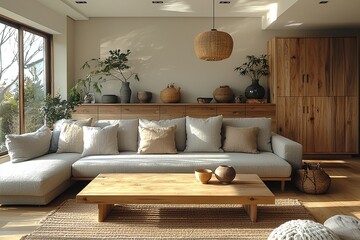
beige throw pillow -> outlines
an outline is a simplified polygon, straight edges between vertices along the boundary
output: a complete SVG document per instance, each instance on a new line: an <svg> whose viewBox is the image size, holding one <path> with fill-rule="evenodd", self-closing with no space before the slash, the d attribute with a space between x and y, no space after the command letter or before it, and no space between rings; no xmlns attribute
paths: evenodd
<svg viewBox="0 0 360 240"><path fill-rule="evenodd" d="M186 132L185 117L181 118L180 118L161 120L152 120L140 119L139 122L139 126L146 128L153 127L151 128L168 127L176 125L175 141L176 143L177 150L181 151L185 151L184 150L186 146Z"/></svg>
<svg viewBox="0 0 360 240"><path fill-rule="evenodd" d="M20 135L16 134L10 134L5 136L6 140L5 142L11 162L15 163L24 161L28 160L47 154L49 149L51 137L52 134L49 128L45 126L43 126L35 132Z"/></svg>
<svg viewBox="0 0 360 240"><path fill-rule="evenodd" d="M175 141L175 136L176 126L167 127L151 128L144 128L139 126L139 134L140 140L139 144L138 153L142 154L151 153L177 153Z"/></svg>
<svg viewBox="0 0 360 240"><path fill-rule="evenodd" d="M257 146L257 137L259 129L256 127L244 128L240 128L228 126L226 126L225 129L225 139L224 143L223 148L225 152L235 152L254 153L258 153Z"/></svg>
<svg viewBox="0 0 360 240"><path fill-rule="evenodd" d="M64 122L61 127L61 130L58 144L58 148L57 153L73 152L78 153L82 153L83 151L83 126L90 126L91 124L91 119L92 121L91 117L88 121L84 122L73 122L75 123Z"/></svg>
<svg viewBox="0 0 360 240"><path fill-rule="evenodd" d="M110 125L103 128L99 127L83 127L83 133L84 147L83 151L82 156L97 155L116 154L120 153L118 151L117 132L119 125L117 124L115 125Z"/></svg>

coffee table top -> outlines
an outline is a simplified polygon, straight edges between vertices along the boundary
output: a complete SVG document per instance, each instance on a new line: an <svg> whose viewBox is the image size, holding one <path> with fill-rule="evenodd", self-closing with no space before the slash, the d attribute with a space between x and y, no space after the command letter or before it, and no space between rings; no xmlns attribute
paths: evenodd
<svg viewBox="0 0 360 240"><path fill-rule="evenodd" d="M262 203L267 204L273 204L276 198L273 194L256 174L238 174L232 184L224 185L218 182L214 175L208 184L202 184L196 180L194 174L154 173L113 173L111 174L100 174L94 179L78 194L76 198L78 203L122 203L126 204L133 203L174 203L187 204L206 203L210 204L223 203L256 204Z"/></svg>

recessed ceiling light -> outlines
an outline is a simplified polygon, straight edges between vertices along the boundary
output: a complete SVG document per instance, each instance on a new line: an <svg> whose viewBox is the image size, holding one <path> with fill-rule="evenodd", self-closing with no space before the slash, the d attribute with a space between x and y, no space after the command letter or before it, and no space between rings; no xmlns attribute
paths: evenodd
<svg viewBox="0 0 360 240"><path fill-rule="evenodd" d="M165 2L161 1L152 1L153 4L163 4Z"/></svg>
<svg viewBox="0 0 360 240"><path fill-rule="evenodd" d="M75 3L80 4L87 4L87 2L85 1L75 1Z"/></svg>
<svg viewBox="0 0 360 240"><path fill-rule="evenodd" d="M228 1L221 1L218 3L223 4L230 4L232 2Z"/></svg>
<svg viewBox="0 0 360 240"><path fill-rule="evenodd" d="M328 1L320 1L319 4L324 4L328 3Z"/></svg>

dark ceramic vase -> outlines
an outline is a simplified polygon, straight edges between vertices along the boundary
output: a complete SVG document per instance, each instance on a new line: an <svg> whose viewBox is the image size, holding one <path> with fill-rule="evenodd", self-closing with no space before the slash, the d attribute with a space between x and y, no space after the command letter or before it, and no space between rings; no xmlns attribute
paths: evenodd
<svg viewBox="0 0 360 240"><path fill-rule="evenodd" d="M235 169L231 166L224 165L220 165L220 166L216 168L215 173L216 178L221 182L219 183L226 184L230 184L234 179L236 175L236 173Z"/></svg>
<svg viewBox="0 0 360 240"><path fill-rule="evenodd" d="M265 95L265 89L259 84L259 80L252 80L252 84L245 89L245 94L246 98L251 99L263 99Z"/></svg>
<svg viewBox="0 0 360 240"><path fill-rule="evenodd" d="M120 97L121 103L130 103L131 98L131 94L132 92L129 86L129 82L122 82L122 85L120 89Z"/></svg>

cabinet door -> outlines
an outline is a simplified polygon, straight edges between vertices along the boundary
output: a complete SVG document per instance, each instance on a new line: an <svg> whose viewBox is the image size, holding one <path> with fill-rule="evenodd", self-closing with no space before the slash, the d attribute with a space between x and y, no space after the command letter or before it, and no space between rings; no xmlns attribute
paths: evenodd
<svg viewBox="0 0 360 240"><path fill-rule="evenodd" d="M126 105L122 106L122 111L121 115L122 119L139 119L141 118L151 120L159 120L159 105L137 105L139 106L132 105L124 106Z"/></svg>
<svg viewBox="0 0 360 240"><path fill-rule="evenodd" d="M76 120L81 120L91 118L93 119L93 122L98 120L98 106L84 105L80 105L76 107L75 106L75 111L72 115L72 118Z"/></svg>
<svg viewBox="0 0 360 240"><path fill-rule="evenodd" d="M217 115L223 115L224 118L235 118L246 117L246 109L245 105L235 105L234 103L234 106L218 106L216 107L216 111Z"/></svg>
<svg viewBox="0 0 360 240"><path fill-rule="evenodd" d="M121 119L121 106L115 105L114 106L108 105L110 106L103 105L99 105L98 108L98 119L101 120L116 120Z"/></svg>
<svg viewBox="0 0 360 240"><path fill-rule="evenodd" d="M307 115L306 128L306 138L307 144L306 153L330 153L335 152L336 146L335 135L336 103L334 97L313 97L308 99L307 104L309 107L310 111Z"/></svg>
<svg viewBox="0 0 360 240"><path fill-rule="evenodd" d="M330 38L306 38L306 44L305 60L306 66L305 75L301 77L305 85L304 96L330 96L331 90L330 50Z"/></svg>
<svg viewBox="0 0 360 240"><path fill-rule="evenodd" d="M282 39L277 39L276 46L276 58L275 62L276 70L277 92L277 96L303 96L303 85L302 78L304 70L304 61L303 57L304 53L304 40L300 38L286 38Z"/></svg>
<svg viewBox="0 0 360 240"><path fill-rule="evenodd" d="M306 143L304 134L305 122L305 118L306 114L304 114L306 110L305 106L303 104L303 98L299 97L279 97L277 105L277 130L278 134L279 134L302 144L305 149L305 143Z"/></svg>
<svg viewBox="0 0 360 240"><path fill-rule="evenodd" d="M356 38L347 37L349 38L331 38L332 60L332 96L358 96L358 59L357 42Z"/></svg>
<svg viewBox="0 0 360 240"><path fill-rule="evenodd" d="M358 136L358 99L355 97L336 97L336 128L335 126L336 151L337 153L358 154L358 141L359 143Z"/></svg>
<svg viewBox="0 0 360 240"><path fill-rule="evenodd" d="M206 118L210 117L215 116L217 115L217 111L215 106L211 106L207 105L203 106L199 105L200 106L188 105L190 106L186 106L186 116L188 116L196 118Z"/></svg>
<svg viewBox="0 0 360 240"><path fill-rule="evenodd" d="M176 106L172 106L160 105L160 119L171 119L184 117L186 116L185 111L185 106L183 105Z"/></svg>

